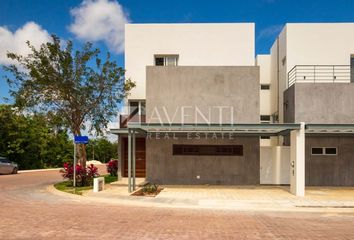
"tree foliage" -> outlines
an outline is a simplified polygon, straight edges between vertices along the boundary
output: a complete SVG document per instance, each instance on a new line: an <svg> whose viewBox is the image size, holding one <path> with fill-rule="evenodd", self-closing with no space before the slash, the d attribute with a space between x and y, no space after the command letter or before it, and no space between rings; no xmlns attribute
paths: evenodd
<svg viewBox="0 0 354 240"><path fill-rule="evenodd" d="M61 167L64 162L71 161L73 154L73 144L69 139L66 130L57 126L55 122L51 122L44 114L38 114L24 115L10 105L0 105L0 155L8 157L11 160L19 164L20 169L30 169L54 167Z"/></svg>
<svg viewBox="0 0 354 240"><path fill-rule="evenodd" d="M92 130L99 134L107 125L111 118L117 114L117 107L129 93L129 92L136 84L128 79L124 79L124 69L118 66L115 62L111 60L108 52L103 62L100 56L100 50L93 47L91 43L86 43L81 51L74 49L71 41L66 41L65 47L61 47L63 42L56 36L52 34L52 41L42 45L38 50L30 42L26 42L32 53L27 56L23 56L13 53L8 53L8 57L17 63L10 65L3 68L12 75L6 78L10 86L10 94L14 99L16 107L20 110L26 109L34 113L40 113L50 116L60 122L75 135L81 135L82 131L85 127L85 123L89 122ZM85 167L86 163L86 150L83 144L78 149L81 164Z"/></svg>
<svg viewBox="0 0 354 240"><path fill-rule="evenodd" d="M90 140L88 145L87 146L87 151L88 159L97 160L104 163L108 162L111 159L117 159L118 157L118 146L117 142L112 143L105 138L96 138L98 139L94 139Z"/></svg>

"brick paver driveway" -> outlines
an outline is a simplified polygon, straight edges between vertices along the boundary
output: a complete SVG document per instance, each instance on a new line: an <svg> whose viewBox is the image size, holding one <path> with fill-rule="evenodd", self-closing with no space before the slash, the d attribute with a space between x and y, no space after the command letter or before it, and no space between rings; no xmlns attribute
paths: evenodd
<svg viewBox="0 0 354 240"><path fill-rule="evenodd" d="M46 186L61 179L57 171L49 171L45 172L23 173L16 175L7 175L0 176L0 239L354 239L354 216L349 214L319 213L269 213L210 210L203 210L149 208L92 203L54 195L46 191Z"/></svg>

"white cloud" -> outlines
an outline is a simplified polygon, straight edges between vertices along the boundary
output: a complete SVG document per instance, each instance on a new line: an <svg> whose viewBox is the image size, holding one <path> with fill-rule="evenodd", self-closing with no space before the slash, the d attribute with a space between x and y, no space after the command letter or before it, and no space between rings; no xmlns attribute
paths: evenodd
<svg viewBox="0 0 354 240"><path fill-rule="evenodd" d="M30 53L30 50L25 42L29 40L34 47L39 47L43 43L50 41L50 36L47 31L40 26L34 22L28 22L23 26L15 31L16 32L11 32L8 28L0 26L0 64L9 64L14 62L7 58L7 52L13 52L22 55L26 55Z"/></svg>
<svg viewBox="0 0 354 240"><path fill-rule="evenodd" d="M283 28L283 25L273 25L266 28L262 29L258 35L257 40L264 39L264 38L268 38L276 36L280 33Z"/></svg>
<svg viewBox="0 0 354 240"><path fill-rule="evenodd" d="M124 51L124 24L130 21L129 20L121 5L117 1L103 0L84 0L79 6L71 10L71 14L74 18L74 22L69 26L69 30L79 39L87 41L103 41L106 43L110 50L116 53L120 53Z"/></svg>

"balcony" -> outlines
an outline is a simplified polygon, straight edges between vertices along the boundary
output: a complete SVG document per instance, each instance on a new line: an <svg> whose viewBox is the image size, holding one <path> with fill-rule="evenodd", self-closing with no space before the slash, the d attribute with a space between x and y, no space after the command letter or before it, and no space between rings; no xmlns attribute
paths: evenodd
<svg viewBox="0 0 354 240"><path fill-rule="evenodd" d="M296 83L351 83L351 74L349 65L295 65L288 73L288 87L289 87Z"/></svg>
<svg viewBox="0 0 354 240"><path fill-rule="evenodd" d="M146 115L130 114L131 115L125 114L123 114L119 116L120 124L120 128L127 128L128 124L128 122L133 123L145 123L146 121Z"/></svg>

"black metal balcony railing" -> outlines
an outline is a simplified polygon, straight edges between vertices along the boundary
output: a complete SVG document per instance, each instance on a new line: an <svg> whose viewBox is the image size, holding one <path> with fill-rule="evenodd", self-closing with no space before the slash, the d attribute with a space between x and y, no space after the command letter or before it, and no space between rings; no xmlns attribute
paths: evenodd
<svg viewBox="0 0 354 240"><path fill-rule="evenodd" d="M288 73L288 88L295 83L350 83L350 65L295 65Z"/></svg>

